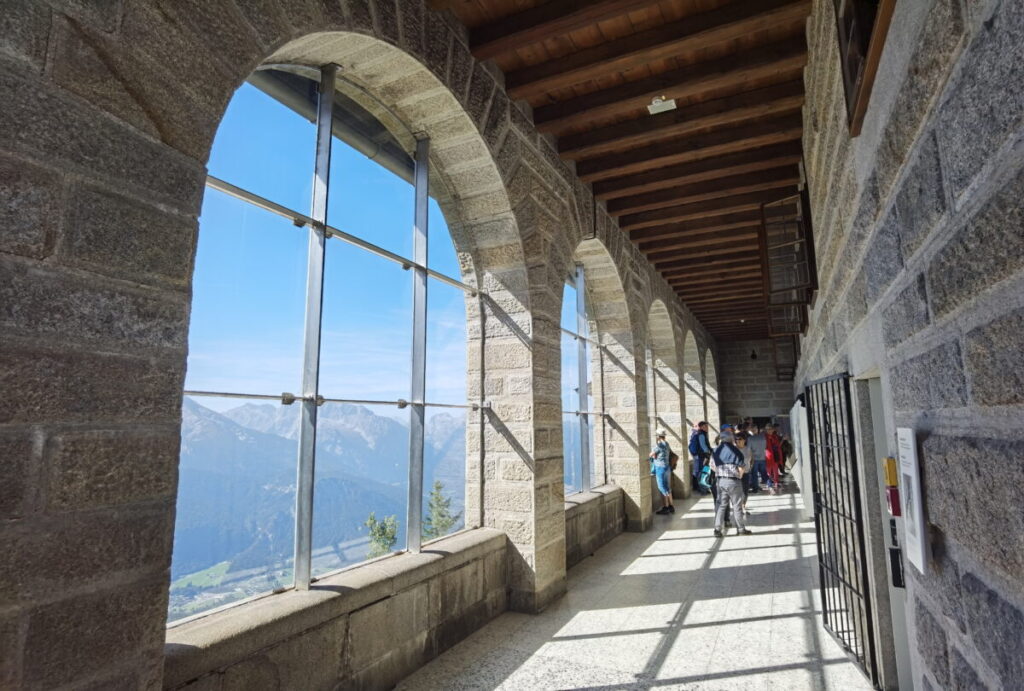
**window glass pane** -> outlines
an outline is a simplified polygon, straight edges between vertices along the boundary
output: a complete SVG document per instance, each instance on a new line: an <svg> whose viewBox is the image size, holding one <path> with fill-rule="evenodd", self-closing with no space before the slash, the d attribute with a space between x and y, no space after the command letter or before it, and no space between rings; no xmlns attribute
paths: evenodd
<svg viewBox="0 0 1024 691"><path fill-rule="evenodd" d="M428 267L438 272L457 280L463 281L456 251L446 220L435 199L430 198L428 207L429 221Z"/></svg>
<svg viewBox="0 0 1024 691"><path fill-rule="evenodd" d="M464 525L466 470L466 430L468 411L456 409L442 409L427 407L424 444L424 484L422 536L425 541L446 535L461 529Z"/></svg>
<svg viewBox="0 0 1024 691"><path fill-rule="evenodd" d="M412 296L412 272L395 263L332 237L327 244L324 286L323 325L321 348L320 393L325 397L391 401L410 398L412 326L411 300Z"/></svg>
<svg viewBox="0 0 1024 691"><path fill-rule="evenodd" d="M210 174L253 193L302 213L309 213L315 153L315 125L250 84L243 84L235 94L228 106L214 141L208 168Z"/></svg>
<svg viewBox="0 0 1024 691"><path fill-rule="evenodd" d="M561 398L563 411L579 411L579 395L578 390L579 374L577 341L574 336L562 332L561 337Z"/></svg>
<svg viewBox="0 0 1024 691"><path fill-rule="evenodd" d="M567 283L564 287L563 292L560 327L576 333L578 331L576 308L576 289Z"/></svg>
<svg viewBox="0 0 1024 691"><path fill-rule="evenodd" d="M592 487L596 487L605 484L606 479L604 473L603 463L598 462L598 457L603 457L603 454L598 454L598 447L601 443L602 437L602 419L600 415L595 414L590 416L590 427L589 431L590 437L589 459L591 470L591 483Z"/></svg>
<svg viewBox="0 0 1024 691"><path fill-rule="evenodd" d="M190 321L188 363L185 389L193 390L272 394L299 390L305 302L308 229L297 228L288 221L240 200L208 189L203 203L193 284L193 297Z"/></svg>
<svg viewBox="0 0 1024 691"><path fill-rule="evenodd" d="M183 405L181 452L168 619L173 621L254 595L292 585L298 406L285 406L232 398L185 397Z"/></svg>
<svg viewBox="0 0 1024 691"><path fill-rule="evenodd" d="M396 406L326 403L318 408L314 505L312 574L318 575L405 547L405 533L409 452L408 409L400 409ZM371 516L379 523L380 533L374 538L366 524Z"/></svg>
<svg viewBox="0 0 1024 691"><path fill-rule="evenodd" d="M414 186L365 156L337 138L333 138L328 206L328 221L329 225L407 258L411 258L414 215Z"/></svg>
<svg viewBox="0 0 1024 691"><path fill-rule="evenodd" d="M428 279L427 314L426 389L426 401L432 403L467 404L466 379L467 361L466 312L466 292L434 279Z"/></svg>
<svg viewBox="0 0 1024 691"><path fill-rule="evenodd" d="M563 413L563 420L564 490L566 495L581 491L582 487L581 470L582 466L581 447L581 432L580 417L575 413Z"/></svg>

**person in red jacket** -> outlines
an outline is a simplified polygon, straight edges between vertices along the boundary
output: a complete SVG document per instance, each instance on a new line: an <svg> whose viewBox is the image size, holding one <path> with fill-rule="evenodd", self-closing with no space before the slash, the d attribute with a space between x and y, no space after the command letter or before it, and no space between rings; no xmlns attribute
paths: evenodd
<svg viewBox="0 0 1024 691"><path fill-rule="evenodd" d="M766 468L771 480L770 494L776 494L779 490L779 477L781 465L785 462L781 446L781 439L774 429L774 425L765 425L766 451Z"/></svg>

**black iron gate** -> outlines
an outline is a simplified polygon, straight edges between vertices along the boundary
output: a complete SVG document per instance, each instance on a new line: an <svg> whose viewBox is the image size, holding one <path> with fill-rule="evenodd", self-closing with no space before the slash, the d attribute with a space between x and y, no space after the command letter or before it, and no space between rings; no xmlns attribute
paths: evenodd
<svg viewBox="0 0 1024 691"><path fill-rule="evenodd" d="M804 391L808 415L815 520L824 626L854 659L875 686L878 680L866 555L866 544L854 434L849 375L844 373L810 383Z"/></svg>

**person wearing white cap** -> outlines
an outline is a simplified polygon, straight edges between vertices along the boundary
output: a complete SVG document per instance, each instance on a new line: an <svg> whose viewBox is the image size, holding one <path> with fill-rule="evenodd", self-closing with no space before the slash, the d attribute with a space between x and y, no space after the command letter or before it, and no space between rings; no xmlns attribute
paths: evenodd
<svg viewBox="0 0 1024 691"><path fill-rule="evenodd" d="M750 531L746 529L742 507L744 496L742 485L742 478L746 467L744 453L734 445L734 436L731 429L721 431L721 444L712 452L712 462L717 478L717 504L714 533L715 537L722 537L727 506L731 508L732 517L737 529L737 535L751 535Z"/></svg>
<svg viewBox="0 0 1024 691"><path fill-rule="evenodd" d="M663 507L656 512L661 515L675 513L672 497L671 487L672 459L673 453L666 439L668 433L663 429L658 429L656 433L656 443L649 457L651 460L659 491L662 495Z"/></svg>

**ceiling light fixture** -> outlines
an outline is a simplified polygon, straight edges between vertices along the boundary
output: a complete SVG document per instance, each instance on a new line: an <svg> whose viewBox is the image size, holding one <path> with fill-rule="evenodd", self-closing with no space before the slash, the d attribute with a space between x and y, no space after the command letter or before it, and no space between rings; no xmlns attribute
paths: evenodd
<svg viewBox="0 0 1024 691"><path fill-rule="evenodd" d="M653 115L669 111L676 109L677 107L675 99L666 99L665 96L658 96L653 98L651 104L647 108L652 116Z"/></svg>

